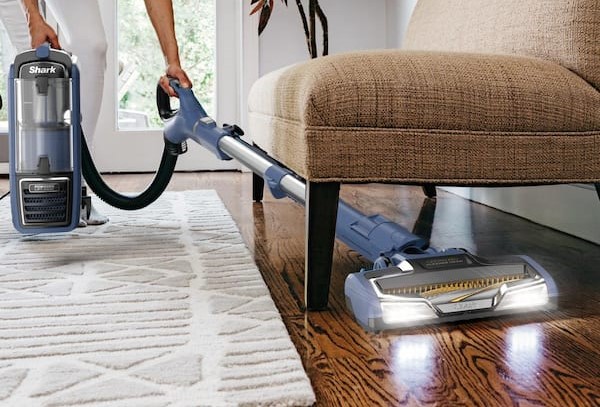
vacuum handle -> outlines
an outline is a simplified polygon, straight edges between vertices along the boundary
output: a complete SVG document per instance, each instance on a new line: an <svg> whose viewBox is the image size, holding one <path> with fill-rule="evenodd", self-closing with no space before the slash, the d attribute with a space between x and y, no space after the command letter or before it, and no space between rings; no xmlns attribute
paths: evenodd
<svg viewBox="0 0 600 407"><path fill-rule="evenodd" d="M48 42L44 42L39 46L35 49L36 57L41 58L39 59L44 59L49 57L51 48L51 44Z"/></svg>
<svg viewBox="0 0 600 407"><path fill-rule="evenodd" d="M178 113L178 109L172 109L171 106L170 97L167 92L163 89L159 82L157 85L156 98L157 108L160 116L163 121L170 119ZM177 81L173 80L171 82L171 87Z"/></svg>

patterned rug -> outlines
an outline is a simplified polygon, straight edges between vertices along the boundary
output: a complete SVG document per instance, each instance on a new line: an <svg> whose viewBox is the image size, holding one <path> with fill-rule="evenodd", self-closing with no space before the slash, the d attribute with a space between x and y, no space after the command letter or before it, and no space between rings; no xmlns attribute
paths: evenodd
<svg viewBox="0 0 600 407"><path fill-rule="evenodd" d="M316 400L312 388L279 314L234 222L214 191L189 191L165 194L149 208L134 212L122 212L95 200L100 211L110 217L110 222L104 226L83 228L67 234L20 235L12 229L8 199L0 200L0 406L133 406L156 407L160 406L311 405Z"/></svg>

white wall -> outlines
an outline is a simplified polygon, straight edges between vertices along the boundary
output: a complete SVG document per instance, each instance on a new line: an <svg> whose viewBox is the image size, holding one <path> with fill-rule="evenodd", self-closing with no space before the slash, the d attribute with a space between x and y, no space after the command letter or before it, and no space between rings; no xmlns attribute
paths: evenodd
<svg viewBox="0 0 600 407"><path fill-rule="evenodd" d="M329 20L329 44L330 54L356 50L384 48L395 45L389 43L387 11L389 6L405 0L321 0L320 3ZM264 74L284 66L309 59L301 21L295 1L289 1L287 9L284 4L278 1L275 5L273 13L267 27L260 37L259 47L260 75ZM318 46L322 50L319 37Z"/></svg>
<svg viewBox="0 0 600 407"><path fill-rule="evenodd" d="M600 244L600 201L592 185L555 185L553 186L523 187L503 188L444 188L449 191L465 198L517 215L535 222L578 237Z"/></svg>
<svg viewBox="0 0 600 407"><path fill-rule="evenodd" d="M387 26L387 41L390 48L392 47L396 48L400 47L403 41L410 17L417 2L417 0L387 0L386 22Z"/></svg>

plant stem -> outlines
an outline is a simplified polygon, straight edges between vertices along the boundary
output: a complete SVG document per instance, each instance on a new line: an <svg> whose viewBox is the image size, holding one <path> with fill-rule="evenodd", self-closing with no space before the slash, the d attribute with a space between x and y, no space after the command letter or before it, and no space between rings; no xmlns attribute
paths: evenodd
<svg viewBox="0 0 600 407"><path fill-rule="evenodd" d="M310 32L310 50L311 58L315 58L319 55L317 54L316 33L316 6L317 0L309 0L309 10Z"/></svg>
<svg viewBox="0 0 600 407"><path fill-rule="evenodd" d="M309 54L311 54L310 33L307 19L301 0L296 0L296 2L301 19L305 35L306 41L307 46Z"/></svg>
<svg viewBox="0 0 600 407"><path fill-rule="evenodd" d="M317 0L315 0L316 6L316 13L320 21L323 32L323 51L322 56L328 55L328 21L326 16L319 4Z"/></svg>

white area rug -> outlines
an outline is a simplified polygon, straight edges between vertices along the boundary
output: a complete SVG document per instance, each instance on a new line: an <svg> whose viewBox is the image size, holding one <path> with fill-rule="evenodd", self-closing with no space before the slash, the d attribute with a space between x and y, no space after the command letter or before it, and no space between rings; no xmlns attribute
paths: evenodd
<svg viewBox="0 0 600 407"><path fill-rule="evenodd" d="M0 200L0 406L134 406L153 407L157 406L308 405L314 403L315 397L296 350L291 341L266 287L232 219L214 191L191 191L165 194L149 208L134 212L122 212L95 201L100 210L112 219L104 226L82 228L68 234L22 236L12 229L8 199Z"/></svg>

